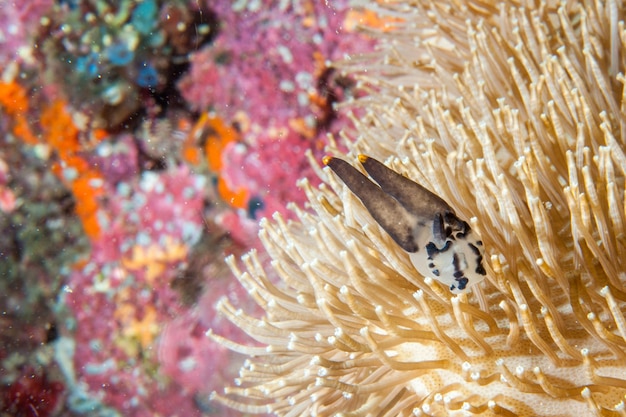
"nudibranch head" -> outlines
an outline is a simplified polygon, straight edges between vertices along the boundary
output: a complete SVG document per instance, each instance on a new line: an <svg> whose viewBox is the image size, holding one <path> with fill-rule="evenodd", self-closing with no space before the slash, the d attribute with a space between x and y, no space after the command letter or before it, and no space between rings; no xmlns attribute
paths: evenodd
<svg viewBox="0 0 626 417"><path fill-rule="evenodd" d="M469 287L482 281L485 277L486 273L483 263L484 248L481 238L469 226L466 222L459 221L463 229L446 235L442 240L436 237L437 233L430 234L424 246L417 251L410 254L410 259L415 268L423 275L435 279L448 287L455 294L466 292ZM459 220L451 212L447 216L453 216L457 221Z"/></svg>

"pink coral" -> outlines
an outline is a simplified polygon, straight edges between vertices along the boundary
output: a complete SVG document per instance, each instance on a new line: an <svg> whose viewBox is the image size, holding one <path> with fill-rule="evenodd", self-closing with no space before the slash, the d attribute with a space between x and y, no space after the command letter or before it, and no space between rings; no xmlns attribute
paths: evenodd
<svg viewBox="0 0 626 417"><path fill-rule="evenodd" d="M239 144L229 144L223 154L225 169L221 172L226 182L234 188L246 188L258 196L263 202L263 207L257 210L256 217L267 217L276 211L285 212L286 203L292 201L300 204L304 202L304 195L295 192L295 182L298 178L305 177L313 178L314 175L308 162L304 157L304 152L311 147L311 142L294 132L287 130L284 135L273 137L264 136L259 138L253 146L246 146Z"/></svg>
<svg viewBox="0 0 626 417"><path fill-rule="evenodd" d="M147 416L158 412L166 416L185 409L185 415L194 415L197 411L191 400L177 394L178 388L167 383L162 375L156 377L150 370L158 366L158 359L155 348L163 324L185 312L179 296L170 286L178 270L186 261L189 247L195 243L202 231L203 183L184 166L159 173L144 172L140 181L119 183L116 191L111 193L104 221L107 225L98 239L94 241L91 258L73 273L67 285L66 303L73 311L77 324L74 336L76 340L75 367L79 372L78 379L89 387L92 396L101 397L106 405L112 406L128 415ZM159 402L156 398L171 394L172 402Z"/></svg>
<svg viewBox="0 0 626 417"><path fill-rule="evenodd" d="M190 72L178 83L183 95L198 110L210 109L222 119L236 124L241 132L241 138L226 145L222 151L218 186L223 198L239 210L219 215L218 222L239 241L250 245L256 234L255 220L279 211L287 215L286 206L289 202L303 203L303 194L294 186L297 178L314 177L304 153L311 149L318 158L326 142L327 133L336 133L345 123L345 119L338 120L333 108L334 102L342 100L350 84L338 80L326 66L327 61L341 58L345 52L356 53L368 50L373 46L372 42L354 31L344 30L348 18L348 2L341 0L330 4L316 1L292 2L267 1L258 10L245 2L220 2L210 5L221 22L215 41L192 56Z"/></svg>
<svg viewBox="0 0 626 417"><path fill-rule="evenodd" d="M183 95L198 110L210 108L232 121L239 111L249 115L251 122L264 129L273 126L287 126L290 120L305 117L311 114L309 95L316 88L326 60L338 59L347 51L354 53L371 49L371 42L356 33L344 31L342 27L348 10L346 1L338 1L333 8L323 2L307 2L300 8L279 8L279 2L268 2L264 7L254 11L236 11L230 2L219 2L213 6L221 22L220 31L215 43L193 55L191 71L179 82Z"/></svg>
<svg viewBox="0 0 626 417"><path fill-rule="evenodd" d="M227 295L232 299L245 300L245 291L232 280L227 277L211 277L210 289L204 292L193 309L181 315L167 324L160 335L158 354L161 371L179 384L185 392L194 393L201 398L207 399L209 393L224 386L236 373L241 363L241 359L223 347L213 343L207 343L206 332L209 328L220 328L220 334L227 334L230 339L242 343L250 343L239 329L233 326L217 313L215 305L221 298ZM212 411L224 416L239 415L235 411L211 403Z"/></svg>
<svg viewBox="0 0 626 417"><path fill-rule="evenodd" d="M120 182L134 177L139 173L138 158L138 150L131 134L121 134L117 138L102 142L96 149L93 155L90 156L89 161L94 165L100 167L101 172L107 182L111 184L116 184Z"/></svg>
<svg viewBox="0 0 626 417"><path fill-rule="evenodd" d="M29 63L32 57L30 56L32 37L34 36L42 18L55 2L52 0L32 0L30 1L5 1L0 4L0 62L24 62Z"/></svg>
<svg viewBox="0 0 626 417"><path fill-rule="evenodd" d="M16 205L16 199L15 195L12 190L0 184L0 211L6 213L10 213L15 209Z"/></svg>
<svg viewBox="0 0 626 417"><path fill-rule="evenodd" d="M15 195L11 189L7 185L9 181L9 168L7 164L4 160L0 158L0 211L7 213L11 212L15 209L16 205L16 199Z"/></svg>

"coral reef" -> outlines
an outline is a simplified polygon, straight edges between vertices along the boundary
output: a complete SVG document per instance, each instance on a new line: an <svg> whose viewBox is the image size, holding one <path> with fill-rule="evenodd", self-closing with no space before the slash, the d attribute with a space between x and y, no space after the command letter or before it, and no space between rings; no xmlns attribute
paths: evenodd
<svg viewBox="0 0 626 417"><path fill-rule="evenodd" d="M222 259L257 246L258 219L278 211L289 215L288 201L304 202L305 196L293 186L297 178L314 175L305 155L320 155L330 133L337 133L348 121L337 113L334 105L352 98L354 81L327 67L326 61L367 50L375 43L357 31L355 24L365 17L348 8L349 0L326 4L308 1L248 1L124 0L116 3L99 0L30 1L0 6L0 140L0 224L5 232L0 238L0 302L3 306L0 337L0 414L66 416L241 415L208 400L210 392L224 387L242 363L229 350L213 343L203 335L210 327L243 344L245 334L215 312L214 304L225 295L247 302L244 290L232 278Z"/></svg>
<svg viewBox="0 0 626 417"><path fill-rule="evenodd" d="M347 53L357 55L372 48L373 42L355 31L353 26L360 18L349 13L349 1L338 1L331 4L313 1L292 2L278 1L256 2L240 1L236 2L215 2L211 7L220 21L216 37L210 48L205 48L192 55L190 70L179 82L182 95L197 109L209 109L227 123L233 124L240 132L241 140L228 143L221 154L223 168L215 168L220 176L221 194L240 211L225 213L222 220L240 240L249 244L255 240L257 219L270 215L277 210L287 215L284 202L304 203L304 195L293 186L277 187L277 184L290 184L295 179L306 176L310 177L312 172L303 156L307 148L320 158L328 133L336 133L346 125L346 118L337 118L333 105L352 96L352 81L327 66L327 62L341 58ZM242 36L254 32L254 37Z"/></svg>
<svg viewBox="0 0 626 417"><path fill-rule="evenodd" d="M3 389L3 395L2 402L4 405L0 411L8 413L11 415L27 417L46 417L54 414L59 407L61 397L59 394L63 392L64 388L63 384L57 381L49 381L45 374L35 372L34 369L27 367L17 379L11 384Z"/></svg>
<svg viewBox="0 0 626 417"><path fill-rule="evenodd" d="M32 0L34 1L14 2L5 2L0 8L0 62L6 63L17 62L21 62L28 66L35 65L33 53L33 46L31 40L35 35L41 19L47 14L54 4L54 0Z"/></svg>
<svg viewBox="0 0 626 417"><path fill-rule="evenodd" d="M81 222L72 215L75 202L70 191L48 170L47 163L30 147L8 135L0 139L0 181L3 191L3 198L0 204L0 226L3 232L0 237L0 302L2 309L0 341L0 415L31 416L53 416L61 409L65 393L64 383L52 359L52 346L57 336L59 324L55 314L56 296L62 288L69 272L69 268L87 248L87 240L81 233Z"/></svg>
<svg viewBox="0 0 626 417"><path fill-rule="evenodd" d="M179 81L183 96L198 109L210 109L228 120L238 120L240 114L250 115L248 129L255 137L267 129L284 127L300 119L309 128L329 122L318 116L316 121L310 109L316 97L332 101L341 98L332 96L343 93L326 66L327 61L342 58L344 53L356 53L365 51L372 42L342 29L347 17L348 2L340 1L331 6L312 1L302 1L288 7L275 0L255 8L254 2L233 4L228 2L215 2L212 8L220 20L219 32L211 46L192 54L190 72ZM245 33L256 33L255 38L244 37Z"/></svg>
<svg viewBox="0 0 626 417"><path fill-rule="evenodd" d="M105 128L117 128L144 113L160 113L171 104L181 104L173 85L187 66L187 54L210 40L212 33L212 15L206 10L192 6L185 1L124 0L114 4L97 0L82 0L73 5L64 2L55 6L41 23L40 34L36 41L39 46L38 53L45 54L46 74L51 81L63 85L65 93L76 109L84 112L90 116L94 125Z"/></svg>
<svg viewBox="0 0 626 417"><path fill-rule="evenodd" d="M194 409L192 402L181 403L182 399L167 404L153 402L154 398L176 390L155 372L159 362L156 353L157 340L162 330L161 324L183 313L184 309L170 283L183 267L190 247L196 243L202 232L203 180L183 167L175 170L160 173L144 172L138 182L119 182L114 190L109 190L110 197L106 211L105 226L100 236L92 242L92 256L75 269L67 282L64 303L72 312L76 352L74 358L74 369L81 370L75 380L88 386L90 395L125 414L140 415L152 415L156 412L171 414L177 409L184 409L188 415L193 415Z"/></svg>
<svg viewBox="0 0 626 417"><path fill-rule="evenodd" d="M77 202L74 206L76 213L82 221L85 232L93 238L101 232L97 217L98 203L103 191L101 187L102 177L96 166L89 164L80 153L90 148L89 140L96 142L106 136L106 132L95 130L89 132L79 129L70 114L66 103L60 98L38 108L31 107L31 102L37 102L33 99L29 100L29 90L13 80L5 83L0 83L0 104L6 113L8 121L12 126L11 130L14 136L25 144L34 146L39 145L40 159L47 159L53 152L55 156L52 166L52 171L70 189ZM29 123L27 118L35 116L39 118L39 124Z"/></svg>
<svg viewBox="0 0 626 417"><path fill-rule="evenodd" d="M240 312L235 301L223 299L218 309L257 343L247 345L227 340L216 331L207 333L214 341L248 356L235 385L213 395L217 401L245 412L294 415L389 416L492 415L503 416L624 415L626 388L624 376L626 351L624 253L626 134L624 128L625 8L622 2L541 3L521 2L516 6L477 0L444 3L393 1L371 2L369 7L388 23L378 34L385 44L376 55L342 63L343 70L358 72L368 95L359 101L367 114L354 120L359 136L350 146L351 163L359 153L373 156L445 199L484 238L487 278L467 294L454 296L437 282L418 275L407 256L375 222L360 202L328 169L317 171L325 183L316 188L304 179L300 184L308 196L309 212L292 205L296 219L287 222L281 214L263 223L260 235L272 264L264 267L255 252L243 257L244 270L230 258L232 271L265 313L260 319Z"/></svg>

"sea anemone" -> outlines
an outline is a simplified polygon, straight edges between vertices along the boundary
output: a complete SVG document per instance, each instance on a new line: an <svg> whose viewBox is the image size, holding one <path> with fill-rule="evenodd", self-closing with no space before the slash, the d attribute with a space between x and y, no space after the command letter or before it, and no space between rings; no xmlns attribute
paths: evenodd
<svg viewBox="0 0 626 417"><path fill-rule="evenodd" d="M356 166L357 153L370 155L442 197L483 237L487 278L468 293L455 296L437 282L417 274L408 257L372 218L357 198L327 169L317 171L325 183L314 189L305 179L300 182L310 201L308 210L292 206L298 220L287 222L280 216L262 222L260 237L272 261L265 268L255 252L243 257L244 271L232 257L227 261L250 295L266 311L260 319L243 313L225 299L217 308L259 344L238 345L210 332L209 337L248 357L235 384L213 398L245 412L295 416L497 415L501 416L626 415L626 244L625 227L626 130L624 1L521 2L497 5L481 0L440 2L388 1L369 4L385 23L376 33L383 41L378 53L339 64L342 69L357 73L369 95L357 103L367 114L354 120L358 134L347 157Z"/></svg>

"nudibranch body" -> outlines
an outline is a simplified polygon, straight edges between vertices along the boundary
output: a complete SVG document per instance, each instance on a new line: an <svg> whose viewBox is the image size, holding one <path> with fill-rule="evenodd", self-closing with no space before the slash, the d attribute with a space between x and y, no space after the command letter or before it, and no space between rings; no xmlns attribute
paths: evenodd
<svg viewBox="0 0 626 417"><path fill-rule="evenodd" d="M346 161L328 156L322 161L333 170L346 185L361 201L372 216L400 247L409 253L411 261L419 273L432 278L449 287L450 291L456 294L466 292L470 287L485 279L486 272L482 264L484 249L479 236L472 231L468 223L458 218L453 210L445 201L422 186L388 168L380 162L364 155L359 155L359 160L367 173L378 185L373 182Z"/></svg>

